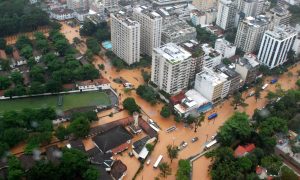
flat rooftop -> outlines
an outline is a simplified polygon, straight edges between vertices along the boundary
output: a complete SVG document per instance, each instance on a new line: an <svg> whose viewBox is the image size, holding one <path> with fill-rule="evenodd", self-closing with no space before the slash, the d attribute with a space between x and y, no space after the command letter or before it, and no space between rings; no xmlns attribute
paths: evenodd
<svg viewBox="0 0 300 180"><path fill-rule="evenodd" d="M270 21L270 18L264 15L258 15L260 16L252 17L251 16L244 18L246 19L242 22L246 23L251 26L255 27L259 27L264 26L270 23L271 19Z"/></svg>
<svg viewBox="0 0 300 180"><path fill-rule="evenodd" d="M145 6L139 6L135 8L134 7L134 11L145 14L146 15L152 19L157 19L161 18L160 14L159 14L155 11Z"/></svg>
<svg viewBox="0 0 300 180"><path fill-rule="evenodd" d="M266 34L270 36L279 40L281 40L294 36L298 35L297 34L297 33L296 29L290 26L279 26L275 27L273 31L269 31L271 30L266 31Z"/></svg>
<svg viewBox="0 0 300 180"><path fill-rule="evenodd" d="M205 79L204 80L209 82L214 86L224 82L227 80L228 76L222 72L217 72L211 69L204 67L202 71L202 72L199 73L195 76L201 77L201 79Z"/></svg>
<svg viewBox="0 0 300 180"><path fill-rule="evenodd" d="M127 16L127 14L125 12L121 11L117 12L119 13L113 13L110 15L115 17L120 21L128 26L132 26L139 25L139 23L131 18L132 17Z"/></svg>
<svg viewBox="0 0 300 180"><path fill-rule="evenodd" d="M191 53L190 53L174 43L169 43L157 48L153 49L159 54L162 56L171 63L176 63L187 59L191 57Z"/></svg>

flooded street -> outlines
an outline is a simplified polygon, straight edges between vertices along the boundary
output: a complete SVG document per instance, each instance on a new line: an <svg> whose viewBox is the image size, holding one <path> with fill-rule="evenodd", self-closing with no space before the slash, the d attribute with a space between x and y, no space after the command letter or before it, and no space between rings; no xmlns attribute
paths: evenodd
<svg viewBox="0 0 300 180"><path fill-rule="evenodd" d="M210 140L211 136L215 134L219 128L235 111L231 105L231 99L225 101L216 107L209 113L216 112L220 115L213 121L208 121L207 119L203 122L201 127L198 128L197 133L194 133L194 130L189 128L185 128L182 123L176 123L173 117L165 119L160 116L160 110L163 105L162 103L152 106L149 103L142 99L133 91L129 94L124 93L122 85L112 82L111 83L113 88L117 89L118 94L121 93L120 102L128 96L134 97L136 101L150 118L157 122L162 129L162 130L159 134L159 141L156 146L150 157L151 161L150 165L145 164L144 168L138 176L137 179L152 180L159 175L159 170L153 168L153 165L159 155L163 155L163 161L170 163L170 161L167 155L167 151L166 146L170 144L178 145L183 141L188 142L188 147L179 152L179 156L177 160L173 160L171 165L173 174L166 179L175 179L178 161L180 159L185 159L202 151L206 141ZM104 64L106 73L102 73L104 77L108 78L111 82L114 78L121 77L133 84L136 87L143 83L143 79L141 75L141 69L128 70L126 69L116 73L116 69L110 65L109 61L99 57L95 57L94 65ZM275 91L275 85L269 85L269 87L261 93L261 98L256 102L255 97L246 98L247 108L239 107L236 111L245 111L247 114L252 115L255 109L264 107L268 100L264 98L267 94L268 91ZM193 179L209 179L207 170L211 160L204 158L200 158L194 162L193 171ZM292 69L294 76L289 78L286 72L278 81L283 89L288 89L295 88L295 82L297 79L296 71L300 69L299 64L297 67ZM135 166L130 163L125 163L128 167L128 173L125 179L131 179L132 177L130 171L136 171ZM169 134L165 132L166 129L176 124L177 129ZM191 138L198 136L199 141L191 144ZM271 77L264 80L268 82L272 79ZM246 96L247 92L243 94Z"/></svg>

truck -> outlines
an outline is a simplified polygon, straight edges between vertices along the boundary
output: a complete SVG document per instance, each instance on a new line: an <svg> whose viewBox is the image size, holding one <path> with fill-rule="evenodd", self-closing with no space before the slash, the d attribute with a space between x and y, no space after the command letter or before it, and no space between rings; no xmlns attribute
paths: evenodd
<svg viewBox="0 0 300 180"><path fill-rule="evenodd" d="M214 113L208 116L208 120L211 120L217 117L219 115L216 113Z"/></svg>
<svg viewBox="0 0 300 180"><path fill-rule="evenodd" d="M157 168L159 164L163 157L164 156L160 155L159 156L153 166L153 168Z"/></svg>
<svg viewBox="0 0 300 180"><path fill-rule="evenodd" d="M274 84L279 80L275 78L276 79L273 79L269 82L272 84Z"/></svg>

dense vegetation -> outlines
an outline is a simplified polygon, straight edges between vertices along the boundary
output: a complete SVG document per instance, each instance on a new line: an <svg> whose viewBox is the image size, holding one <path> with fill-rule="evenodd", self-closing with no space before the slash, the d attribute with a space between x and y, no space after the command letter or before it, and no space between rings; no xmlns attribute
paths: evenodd
<svg viewBox="0 0 300 180"><path fill-rule="evenodd" d="M289 9L290 13L292 14L291 23L292 24L298 24L300 21L300 6L298 5L292 5L294 6L290 6Z"/></svg>
<svg viewBox="0 0 300 180"><path fill-rule="evenodd" d="M0 2L0 37L16 34L22 32L28 32L36 30L38 27L48 25L49 23L49 19L47 13L38 8L34 6L29 4L29 1L25 0L3 0L1 1Z"/></svg>
<svg viewBox="0 0 300 180"><path fill-rule="evenodd" d="M0 157L10 148L16 145L22 141L27 140L33 144L33 140L36 146L50 142L52 137L51 133L53 129L52 120L56 118L56 114L54 110L50 108L44 108L39 110L29 109L25 109L20 112L12 111L7 112L3 113L0 119Z"/></svg>
<svg viewBox="0 0 300 180"><path fill-rule="evenodd" d="M123 101L123 105L124 109L129 110L127 111L131 114L134 112L140 112L140 108L136 103L134 98L129 98L131 97L127 98Z"/></svg>
<svg viewBox="0 0 300 180"><path fill-rule="evenodd" d="M87 161L87 157L86 154L76 149L70 149L66 148L61 151L62 155L59 161L59 164L54 164L48 160L42 159L37 162L30 170L31 171L26 171L22 169L20 161L15 157L11 155L8 159L8 179L22 179L24 178L33 180L46 179L78 179L93 180L98 179L99 175L99 171Z"/></svg>
<svg viewBox="0 0 300 180"><path fill-rule="evenodd" d="M101 24L95 25L93 22L89 21L85 21L81 29L80 30L80 35L83 36L88 36L96 38L99 42L100 41L110 40L110 29L107 23L105 22L99 23Z"/></svg>
<svg viewBox="0 0 300 180"><path fill-rule="evenodd" d="M197 40L201 42L202 43L212 43L214 44L217 38L217 36L209 32L205 29L200 27L201 26L197 26L196 28L197 34Z"/></svg>
<svg viewBox="0 0 300 180"><path fill-rule="evenodd" d="M256 110L252 118L253 122L251 125L249 122L249 117L244 113L236 113L220 128L217 139L221 143L221 147L209 153L208 156L213 158L213 163L210 172L213 179L257 179L257 175L255 173L255 168L259 165L267 169L269 175L278 175L282 163L281 159L274 154L274 148L276 144L276 137L286 136L289 126L289 128L299 133L299 119L292 119L298 112L299 114L300 90L289 90L279 101L270 103L264 110ZM234 157L233 150L240 144L247 144L253 142L256 146L255 150L245 156L238 158ZM284 176L292 176L288 170ZM292 148L292 151L298 152L298 148Z"/></svg>
<svg viewBox="0 0 300 180"><path fill-rule="evenodd" d="M176 180L189 180L190 178L190 173L192 168L189 161L187 160L179 160L178 165L178 169L176 175Z"/></svg>
<svg viewBox="0 0 300 180"><path fill-rule="evenodd" d="M136 89L136 93L148 102L154 105L155 104L156 104L158 99L158 95L156 91L150 86L146 85L141 85Z"/></svg>
<svg viewBox="0 0 300 180"><path fill-rule="evenodd" d="M38 94L48 92L52 93L61 91L63 90L62 85L66 83L73 83L78 80L89 80L99 78L99 72L93 65L89 64L81 65L79 61L75 59L76 50L71 46L65 36L57 30L54 30L49 33L49 37L47 38L41 33L34 33L35 39L32 41L25 36L20 36L17 41L15 46L23 57L27 59L27 65L22 65L28 67L29 71L29 79L30 83L26 84L24 81L23 74L17 71L12 71L9 76L0 76L0 80L1 84L0 89L6 89L5 96L18 96L28 94ZM35 51L39 51L43 57L39 60L35 60L33 53ZM12 88L8 89L13 83L14 85Z"/></svg>

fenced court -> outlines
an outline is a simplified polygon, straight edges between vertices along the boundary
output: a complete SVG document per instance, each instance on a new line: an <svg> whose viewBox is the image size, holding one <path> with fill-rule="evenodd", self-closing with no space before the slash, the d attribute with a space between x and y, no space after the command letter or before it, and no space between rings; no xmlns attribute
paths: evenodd
<svg viewBox="0 0 300 180"><path fill-rule="evenodd" d="M95 106L104 105L108 106L111 105L111 101L108 95L104 92L92 91L94 92L89 92L77 93L61 95L46 96L36 97L32 97L16 99L2 100L0 102L0 113L7 111L14 110L18 111L23 109L26 108L31 108L36 109L46 107L52 107L58 110L66 111L67 110L74 108L89 106Z"/></svg>

